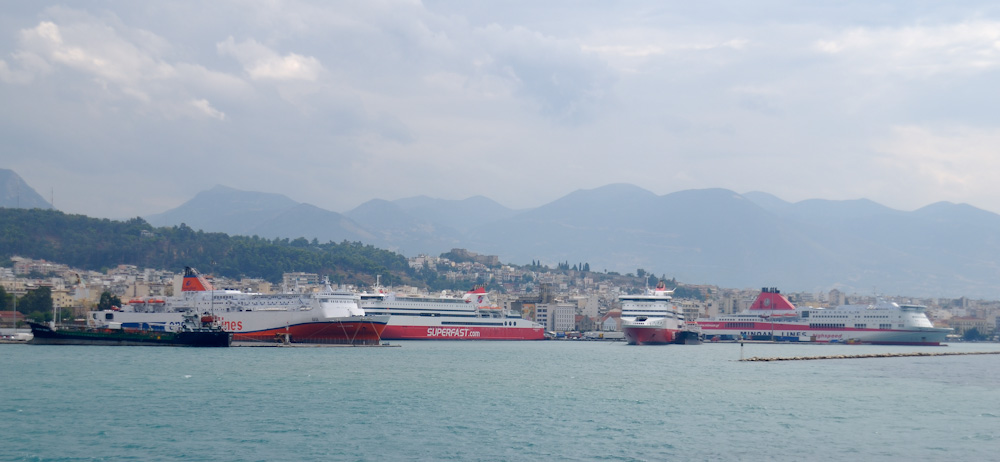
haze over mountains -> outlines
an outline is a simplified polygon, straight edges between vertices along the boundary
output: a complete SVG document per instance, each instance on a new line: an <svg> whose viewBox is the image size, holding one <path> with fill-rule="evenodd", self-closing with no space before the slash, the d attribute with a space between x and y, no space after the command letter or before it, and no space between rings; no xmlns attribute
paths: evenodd
<svg viewBox="0 0 1000 462"><path fill-rule="evenodd" d="M635 272L639 268L686 283L704 283L736 288L775 286L787 291L822 291L838 288L849 293L879 293L918 296L1000 298L995 282L1000 274L1000 215L963 204L941 202L910 212L895 210L864 199L841 201L815 199L790 203L761 191L742 194L723 189L686 190L661 196L627 183L574 192L534 209L512 210L484 197L450 200L416 197L391 201L375 199L344 213L329 211L278 194L244 191L216 185L175 209L145 217L153 226L187 225L200 230L275 238L314 238L322 242L359 241L412 256L419 254L437 255L457 247L500 256L501 261L522 264L537 260L550 265L560 262L589 263L593 271ZM0 182L0 192L11 188ZM0 199L9 203L9 193Z"/></svg>
<svg viewBox="0 0 1000 462"><path fill-rule="evenodd" d="M283 196L236 191L221 185L199 194L194 200L166 213L146 218L156 227L184 223L197 228L266 237L307 237L324 241L357 240L412 256L422 253L436 255L457 247L500 256L501 261L522 264L535 260L552 265L559 262L589 263L594 271L634 272L639 268L688 283L706 283L729 287L777 286L787 291L824 291L835 287L850 293L992 298L1000 296L994 282L1000 274L1000 216L968 205L939 202L911 212L895 210L865 199L842 201L814 199L791 204L762 191L742 194L723 189L688 190L660 196L630 184L616 184L590 190L579 190L537 208L515 211L481 196L458 201L417 197L392 201L375 199L342 214L297 203ZM284 204L285 213L261 213L274 203Z"/></svg>

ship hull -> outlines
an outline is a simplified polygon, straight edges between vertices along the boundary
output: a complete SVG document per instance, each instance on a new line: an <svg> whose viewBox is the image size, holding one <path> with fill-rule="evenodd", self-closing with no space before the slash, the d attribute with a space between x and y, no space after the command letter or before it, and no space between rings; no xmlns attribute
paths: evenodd
<svg viewBox="0 0 1000 462"><path fill-rule="evenodd" d="M161 332L120 329L58 329L54 330L41 324L29 323L32 329L33 338L29 343L44 345L92 345L115 346L180 346L203 347L230 347L233 335L225 331Z"/></svg>
<svg viewBox="0 0 1000 462"><path fill-rule="evenodd" d="M368 345L377 344L384 340L383 333L386 327L386 322L370 321L336 321L334 322L323 322L307 323L250 332L244 332L234 333L234 340L240 341L265 342L272 341L279 342L335 344Z"/></svg>
<svg viewBox="0 0 1000 462"><path fill-rule="evenodd" d="M391 321L382 334L385 340L544 340L544 329L540 327L522 327L480 326L458 323L451 323L447 324L441 323L422 325L395 325Z"/></svg>
<svg viewBox="0 0 1000 462"><path fill-rule="evenodd" d="M748 340L823 343L856 343L893 345L938 346L945 342L949 329L894 330L845 328L837 329L820 329L811 327L805 323L800 324L784 322L780 323L756 322L739 329L723 328L724 323L712 321L698 321L706 340Z"/></svg>
<svg viewBox="0 0 1000 462"><path fill-rule="evenodd" d="M626 343L630 345L663 345L676 343L680 330L660 327L637 326L631 327L626 326L623 330L625 335Z"/></svg>
<svg viewBox="0 0 1000 462"><path fill-rule="evenodd" d="M271 310L265 311L225 312L215 315L222 329L233 334L234 340L248 342L276 342L338 344L377 344L383 339L382 335L389 316L369 316L330 318L324 318L314 311L297 311ZM111 311L91 312L96 318L92 321L102 323L115 322L126 328L155 330L169 332L177 329L183 317L182 313L175 312L159 313L139 313Z"/></svg>

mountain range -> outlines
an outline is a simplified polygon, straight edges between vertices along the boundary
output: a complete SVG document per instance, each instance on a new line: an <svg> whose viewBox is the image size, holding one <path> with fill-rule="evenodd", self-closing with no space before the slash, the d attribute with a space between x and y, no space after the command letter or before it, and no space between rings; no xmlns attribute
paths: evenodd
<svg viewBox="0 0 1000 462"><path fill-rule="evenodd" d="M941 202L910 212L892 209L868 200L809 200L791 203L764 192L737 193L726 189L686 190L660 196L630 184L614 184L590 190L579 190L539 207L514 211L482 196L459 200L443 200L423 196L391 201L374 199L344 213L333 212L277 194L238 190L220 185L200 193L175 209L144 217L153 226L185 225L206 231L271 238L314 238L322 242L358 241L411 256L420 254L437 255L457 247L497 256L504 262L523 264L536 260L552 266L560 262L589 263L591 270L633 273L640 269L690 284L711 284L732 288L777 287L786 291L818 292L836 288L847 293L879 293L927 297L1000 298L996 282L1000 273L1000 215L967 205Z"/></svg>

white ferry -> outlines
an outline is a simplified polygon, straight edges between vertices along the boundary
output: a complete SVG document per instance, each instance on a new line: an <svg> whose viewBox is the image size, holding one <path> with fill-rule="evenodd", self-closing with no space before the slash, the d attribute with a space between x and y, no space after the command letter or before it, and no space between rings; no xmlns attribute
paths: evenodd
<svg viewBox="0 0 1000 462"><path fill-rule="evenodd" d="M462 297L401 296L384 290L377 283L372 293L360 293L360 306L368 315L389 315L389 320L381 337L388 340L444 339L455 340L541 340L545 338L544 326L533 321L521 318L519 314L508 312L491 303L485 289L481 287L469 291Z"/></svg>
<svg viewBox="0 0 1000 462"><path fill-rule="evenodd" d="M926 307L883 301L870 305L842 305L832 309L816 308L797 308L775 288L764 288L749 309L737 314L720 316L697 321L707 340L763 340L828 343L832 342L899 345L940 345L954 329L934 327L926 315Z"/></svg>
<svg viewBox="0 0 1000 462"><path fill-rule="evenodd" d="M235 341L273 341L278 340L307 343L341 343L362 344L379 343L389 317L367 315L358 305L359 296L352 292L332 289L328 282L323 292L315 294L266 294L217 289L196 271L188 266L185 270L180 296L163 299L133 300L117 309L88 312L87 320L90 327L105 327L110 325L151 330L175 331L182 325L184 313L199 313L213 315L225 331L233 333Z"/></svg>
<svg viewBox="0 0 1000 462"><path fill-rule="evenodd" d="M655 288L651 290L647 289L644 294L636 295L619 295L622 311L621 320L626 342L631 345L647 345L681 343L693 344L699 342L698 325L686 323L682 311L671 302L673 290L667 290L664 282L660 281Z"/></svg>

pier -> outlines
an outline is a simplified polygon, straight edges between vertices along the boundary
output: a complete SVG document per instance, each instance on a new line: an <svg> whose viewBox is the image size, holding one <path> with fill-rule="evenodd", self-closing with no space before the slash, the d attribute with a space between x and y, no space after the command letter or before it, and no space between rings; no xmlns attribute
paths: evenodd
<svg viewBox="0 0 1000 462"><path fill-rule="evenodd" d="M889 353L845 355L807 356L785 357L753 357L745 359L741 358L740 361L760 362L783 361L819 360L838 359L854 359L877 358L916 357L947 356L966 355L995 355L1000 354L1000 351L991 351L989 352L925 352L903 353Z"/></svg>

